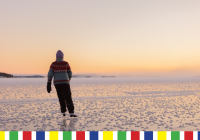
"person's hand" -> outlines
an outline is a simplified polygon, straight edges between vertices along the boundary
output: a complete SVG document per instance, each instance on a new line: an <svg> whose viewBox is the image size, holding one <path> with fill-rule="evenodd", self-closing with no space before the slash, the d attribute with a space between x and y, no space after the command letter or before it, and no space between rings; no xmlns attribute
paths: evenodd
<svg viewBox="0 0 200 140"><path fill-rule="evenodd" d="M50 93L51 89L51 82L48 82L47 85L47 92Z"/></svg>

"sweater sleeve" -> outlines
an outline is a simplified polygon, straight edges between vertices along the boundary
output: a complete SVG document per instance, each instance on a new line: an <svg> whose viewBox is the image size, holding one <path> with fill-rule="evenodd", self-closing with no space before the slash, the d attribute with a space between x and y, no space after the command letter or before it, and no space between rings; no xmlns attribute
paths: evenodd
<svg viewBox="0 0 200 140"><path fill-rule="evenodd" d="M54 75L53 63L52 63L49 70L48 75L48 82L51 82Z"/></svg>
<svg viewBox="0 0 200 140"><path fill-rule="evenodd" d="M68 74L69 80L71 80L72 74L71 68L69 64L68 64L67 68L67 72Z"/></svg>

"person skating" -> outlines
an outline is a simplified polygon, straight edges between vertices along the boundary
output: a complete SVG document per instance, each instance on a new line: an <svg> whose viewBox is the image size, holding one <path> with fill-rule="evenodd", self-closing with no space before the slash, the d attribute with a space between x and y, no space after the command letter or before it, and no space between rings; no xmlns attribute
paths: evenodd
<svg viewBox="0 0 200 140"><path fill-rule="evenodd" d="M64 61L63 60L64 55L62 51L60 50L58 50L56 54L56 61L53 62L50 67L48 74L47 91L49 94L51 90L51 83L53 76L54 78L54 85L56 89L58 98L59 98L59 101L61 109L61 113L65 116L66 109L66 105L70 115L70 117L77 117L76 113L75 115L74 112L74 106L71 95L70 85L70 81L72 76L72 72L68 62Z"/></svg>

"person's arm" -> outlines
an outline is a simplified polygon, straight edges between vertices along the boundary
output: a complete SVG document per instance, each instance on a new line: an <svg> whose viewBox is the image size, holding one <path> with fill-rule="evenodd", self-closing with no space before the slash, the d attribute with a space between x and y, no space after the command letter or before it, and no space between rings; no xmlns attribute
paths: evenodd
<svg viewBox="0 0 200 140"><path fill-rule="evenodd" d="M50 93L51 89L51 82L54 75L54 73L53 64L51 64L48 74L47 88L47 92Z"/></svg>
<svg viewBox="0 0 200 140"><path fill-rule="evenodd" d="M53 64L51 64L48 74L48 82L52 83L51 82L54 75L54 73Z"/></svg>
<svg viewBox="0 0 200 140"><path fill-rule="evenodd" d="M67 71L68 75L70 81L72 77L72 73L71 68L68 62L67 69Z"/></svg>

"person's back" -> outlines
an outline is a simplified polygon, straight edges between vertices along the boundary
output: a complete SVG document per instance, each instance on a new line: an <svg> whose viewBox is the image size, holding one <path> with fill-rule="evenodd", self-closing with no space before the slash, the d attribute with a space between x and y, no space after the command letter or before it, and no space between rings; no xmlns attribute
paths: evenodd
<svg viewBox="0 0 200 140"><path fill-rule="evenodd" d="M57 60L51 64L50 69L48 75L48 81L52 81L52 77L54 76L54 85L61 84L69 84L70 80L72 76L72 73L69 65L68 62L64 61L63 62L63 58L57 58Z"/></svg>
<svg viewBox="0 0 200 140"><path fill-rule="evenodd" d="M78 116L74 114L74 107L73 102L71 97L70 82L72 75L71 69L68 62L64 61L63 62L63 58L64 54L59 49L56 55L56 61L54 61L51 65L48 74L47 90L49 94L51 90L51 83L53 76L54 78L54 85L56 89L58 98L59 98L59 101L61 109L61 113L65 116L66 109L66 105L67 103L68 112L69 110L70 117L76 117Z"/></svg>

